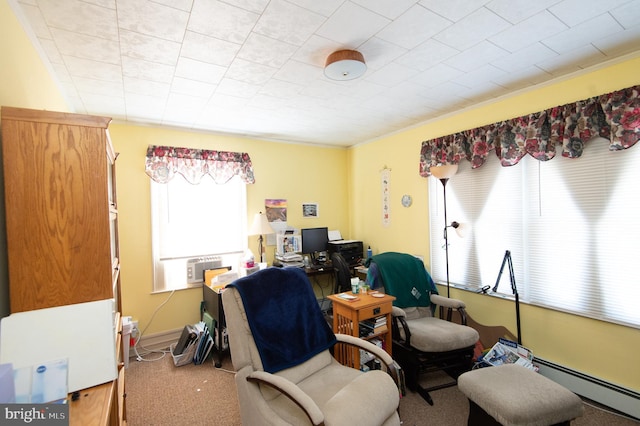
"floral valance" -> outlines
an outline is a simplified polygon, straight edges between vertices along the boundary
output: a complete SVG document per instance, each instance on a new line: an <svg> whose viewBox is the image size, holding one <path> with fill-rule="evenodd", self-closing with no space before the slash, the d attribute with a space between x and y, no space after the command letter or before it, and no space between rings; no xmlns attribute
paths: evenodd
<svg viewBox="0 0 640 426"><path fill-rule="evenodd" d="M640 85L625 89L504 121L422 142L420 157L420 175L426 177L430 175L430 167L445 164L457 164L464 159L470 161L473 169L483 165L490 151L494 149L503 167L515 165L527 154L541 161L546 161L554 158L559 150L564 157L575 158L582 156L584 143L596 136L600 136L609 140L610 150L621 150L633 146L640 138Z"/></svg>
<svg viewBox="0 0 640 426"><path fill-rule="evenodd" d="M175 147L150 145L147 150L145 168L145 173L158 183L167 183L179 172L189 183L198 184L204 175L210 175L216 183L221 184L225 183L238 174L247 185L255 183L254 174L250 157L247 153L242 153L211 150L205 150Z"/></svg>

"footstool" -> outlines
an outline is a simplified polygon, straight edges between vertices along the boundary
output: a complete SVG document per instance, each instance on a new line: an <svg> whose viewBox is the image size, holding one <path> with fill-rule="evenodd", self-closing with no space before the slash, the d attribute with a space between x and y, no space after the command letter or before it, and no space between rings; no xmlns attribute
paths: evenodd
<svg viewBox="0 0 640 426"><path fill-rule="evenodd" d="M584 409L581 399L574 393L540 374L515 364L508 364L499 366L475 369L460 375L458 379L458 388L469 399L470 409L468 420L468 426L489 425L497 425L512 426L521 425L534 426L569 425L572 420L583 415Z"/></svg>

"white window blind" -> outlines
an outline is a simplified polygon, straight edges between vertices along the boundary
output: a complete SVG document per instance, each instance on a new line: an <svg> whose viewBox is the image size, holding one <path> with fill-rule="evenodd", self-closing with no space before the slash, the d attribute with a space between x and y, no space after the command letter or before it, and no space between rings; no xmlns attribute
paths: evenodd
<svg viewBox="0 0 640 426"><path fill-rule="evenodd" d="M546 162L540 162L527 156L517 165L503 168L493 154L481 168L471 170L468 162L461 162L458 172L447 184L447 213L449 222L458 221L472 227L463 240L449 227L449 260L450 282L475 289L488 285L494 288L505 251L511 251L518 290L521 301L611 322L640 327L640 311L634 306L640 295L636 281L634 264L640 235L640 227L635 219L635 207L640 201L640 192L637 187L640 180L640 150L636 147L622 151L609 151L607 141L596 139L586 143L584 154L578 159L555 158ZM439 282L446 282L443 230L444 226L442 185L436 178L429 178L432 276ZM506 268L497 291L512 294Z"/></svg>
<svg viewBox="0 0 640 426"><path fill-rule="evenodd" d="M222 257L224 266L232 266L235 270L247 248L246 222L246 184L236 176L224 184L216 184L210 177L205 176L198 185L189 184L182 176L177 176L167 183L162 184L151 181L152 231L152 239L154 271L154 292L188 287L186 269L187 261L194 258L215 256Z"/></svg>

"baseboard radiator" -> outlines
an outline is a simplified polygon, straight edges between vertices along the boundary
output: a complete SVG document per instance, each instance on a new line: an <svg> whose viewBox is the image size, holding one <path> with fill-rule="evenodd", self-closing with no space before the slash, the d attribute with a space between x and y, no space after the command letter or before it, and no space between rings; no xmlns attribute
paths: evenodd
<svg viewBox="0 0 640 426"><path fill-rule="evenodd" d="M536 357L533 363L539 367L539 373L579 395L628 415L636 419L640 419L640 393L610 383L602 380ZM636 365L629 368L636 368Z"/></svg>
<svg viewBox="0 0 640 426"><path fill-rule="evenodd" d="M142 355L151 351L168 350L170 345L177 342L182 332L182 327L177 329L171 330L149 335L142 335L138 343L137 349L139 354ZM136 358L136 351L130 349L129 358Z"/></svg>

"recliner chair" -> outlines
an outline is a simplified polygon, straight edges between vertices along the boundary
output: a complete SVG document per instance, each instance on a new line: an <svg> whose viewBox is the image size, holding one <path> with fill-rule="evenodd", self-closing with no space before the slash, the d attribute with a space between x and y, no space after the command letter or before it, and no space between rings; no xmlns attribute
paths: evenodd
<svg viewBox="0 0 640 426"><path fill-rule="evenodd" d="M438 296L436 287L420 259L409 254L386 252L372 257L367 264L369 268L367 279L372 288L383 286L386 293L395 296L392 317L393 346L392 353L404 371L407 387L413 391L417 391L431 406L434 402L428 392L455 385L458 375L472 368L475 344L479 339L478 331L466 325L465 303L460 300ZM420 374L436 370L445 370L454 381L425 387L420 384ZM454 310L460 315L459 324L451 321Z"/></svg>
<svg viewBox="0 0 640 426"><path fill-rule="evenodd" d="M300 268L268 268L240 279L227 286L222 295L232 360L236 373L235 379L243 425L379 425L400 425L398 413L399 399L396 364L388 353L367 341L348 335L334 334L324 319L306 274ZM380 359L384 369L366 372L341 365L333 357L330 350L334 344L349 344L366 350Z"/></svg>

